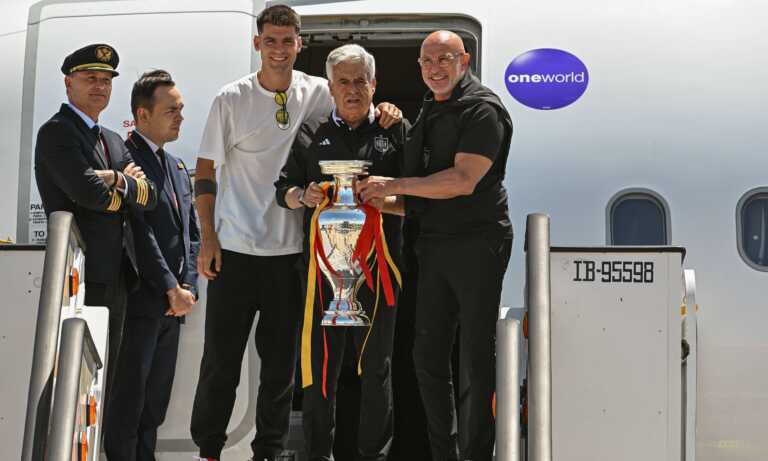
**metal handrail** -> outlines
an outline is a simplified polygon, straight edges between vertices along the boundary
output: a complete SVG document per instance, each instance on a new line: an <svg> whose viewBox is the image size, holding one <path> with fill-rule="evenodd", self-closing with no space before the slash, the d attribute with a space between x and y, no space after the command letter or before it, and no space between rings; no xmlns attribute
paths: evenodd
<svg viewBox="0 0 768 461"><path fill-rule="evenodd" d="M508 317L497 320L496 333L497 342L496 375L496 461L520 461L520 382L519 378L520 358L520 321Z"/></svg>
<svg viewBox="0 0 768 461"><path fill-rule="evenodd" d="M550 220L548 216L539 213L527 215L526 238L526 284L529 320L528 359L528 458L532 461L552 461L552 409L551 324L550 235Z"/></svg>
<svg viewBox="0 0 768 461"><path fill-rule="evenodd" d="M60 352L58 362L58 372L53 405L51 434L48 442L47 461L71 461L75 438L76 418L79 401L79 394L83 361L94 376L102 364L85 320L80 318L69 318L63 322Z"/></svg>
<svg viewBox="0 0 768 461"><path fill-rule="evenodd" d="M70 247L70 240L73 235L77 245L84 249L84 245L76 226L72 213L62 211L52 213L48 220L47 247L45 257L37 319L34 346L21 461L36 461L44 459L51 409L51 399L53 395L53 376L58 340L64 289L67 276L66 271Z"/></svg>
<svg viewBox="0 0 768 461"><path fill-rule="evenodd" d="M696 425L698 401L699 397L697 390L698 384L698 365L700 361L698 322L698 305L696 299L696 279L694 270L688 269L683 272L683 279L685 290L685 316L682 323L683 329L683 337L689 347L687 356L683 360L682 364L681 383L682 394L681 398L682 408L681 416L682 454L682 461L696 460ZM689 395L688 390L689 385L693 386L693 395Z"/></svg>

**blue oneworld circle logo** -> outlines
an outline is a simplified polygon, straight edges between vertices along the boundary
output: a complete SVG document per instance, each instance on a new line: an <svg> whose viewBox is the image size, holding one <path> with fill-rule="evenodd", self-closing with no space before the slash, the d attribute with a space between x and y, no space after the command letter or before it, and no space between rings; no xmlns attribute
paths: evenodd
<svg viewBox="0 0 768 461"><path fill-rule="evenodd" d="M505 83L509 92L518 102L534 109L545 110L557 109L568 106L580 98L588 86L589 76L586 66L577 56L562 50L547 48L542 48L528 51L516 57L508 66L505 73Z"/></svg>

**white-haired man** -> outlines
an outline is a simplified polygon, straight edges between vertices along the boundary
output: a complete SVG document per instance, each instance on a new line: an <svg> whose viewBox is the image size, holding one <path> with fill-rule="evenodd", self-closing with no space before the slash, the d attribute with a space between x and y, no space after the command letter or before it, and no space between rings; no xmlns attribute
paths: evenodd
<svg viewBox="0 0 768 461"><path fill-rule="evenodd" d="M391 374L391 361L396 312L394 306L386 306L383 293L377 306L377 294L364 285L357 295L372 324L369 328L322 327L319 322L326 306L312 305L312 330L305 328L302 337L303 419L308 456L311 461L329 461L333 459L332 452L335 428L336 390L347 340L353 342L361 383L361 397L357 459L385 461L393 435L393 420ZM335 106L329 120L315 128L304 125L297 136L290 155L275 186L278 205L291 209L304 208L305 237L309 235L310 222L314 209L325 197L319 183L333 178L322 174L318 162L322 160L366 160L372 162L369 173L394 177L399 176L407 121L385 129L375 122L372 100L376 87L374 58L361 46L350 44L335 49L327 56L326 65L330 90ZM390 197L374 202L375 206L385 212L383 224L387 244L396 265L400 258L402 202ZM309 263L309 238L304 239L304 262ZM330 287L326 284L323 289L325 301L329 299ZM311 344L309 357L304 356L307 344ZM316 296L314 301L319 304L324 297ZM394 296L396 300L397 288L394 282Z"/></svg>

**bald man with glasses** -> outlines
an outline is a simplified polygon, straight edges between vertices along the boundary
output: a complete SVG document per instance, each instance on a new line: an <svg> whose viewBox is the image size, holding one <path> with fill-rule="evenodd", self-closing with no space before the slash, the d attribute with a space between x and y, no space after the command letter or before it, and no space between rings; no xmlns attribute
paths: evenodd
<svg viewBox="0 0 768 461"><path fill-rule="evenodd" d="M458 35L448 31L438 31L429 35L422 44L419 62L423 79L429 89L424 99L421 113L411 129L405 151L404 178L370 177L360 182L360 192L364 201L390 196L405 196L406 214L418 221L419 233L415 245L419 271L415 320L414 362L426 415L433 461L458 460L491 461L494 442L494 423L492 405L495 382L495 325L498 314L503 278L511 252L512 230L503 181L512 133L511 119L498 96L484 86L469 70L470 57ZM459 420L457 425L451 364L452 348L459 336Z"/></svg>

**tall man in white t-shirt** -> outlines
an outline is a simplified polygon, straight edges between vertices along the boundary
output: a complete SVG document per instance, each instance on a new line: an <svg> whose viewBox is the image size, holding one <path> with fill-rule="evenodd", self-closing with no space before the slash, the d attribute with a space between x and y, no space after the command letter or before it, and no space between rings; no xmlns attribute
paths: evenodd
<svg viewBox="0 0 768 461"><path fill-rule="evenodd" d="M257 20L258 35L254 39L255 49L260 52L262 64L259 71L225 86L213 102L202 140L196 167L195 193L202 234L202 245L198 260L198 272L208 279L204 351L192 415L191 432L202 459L218 460L226 440L226 429L233 409L243 356L256 311L261 312L254 339L261 361L255 437L252 443L255 461L274 460L284 448L288 431L303 302L296 265L302 250L301 211L282 208L276 204L273 184L286 160L296 133L304 122L319 122L331 113L332 103L326 80L292 70L301 45L299 16L288 6L276 5L263 10ZM380 124L389 126L400 121L402 113L392 105L382 104ZM215 179L219 168L219 184Z"/></svg>

